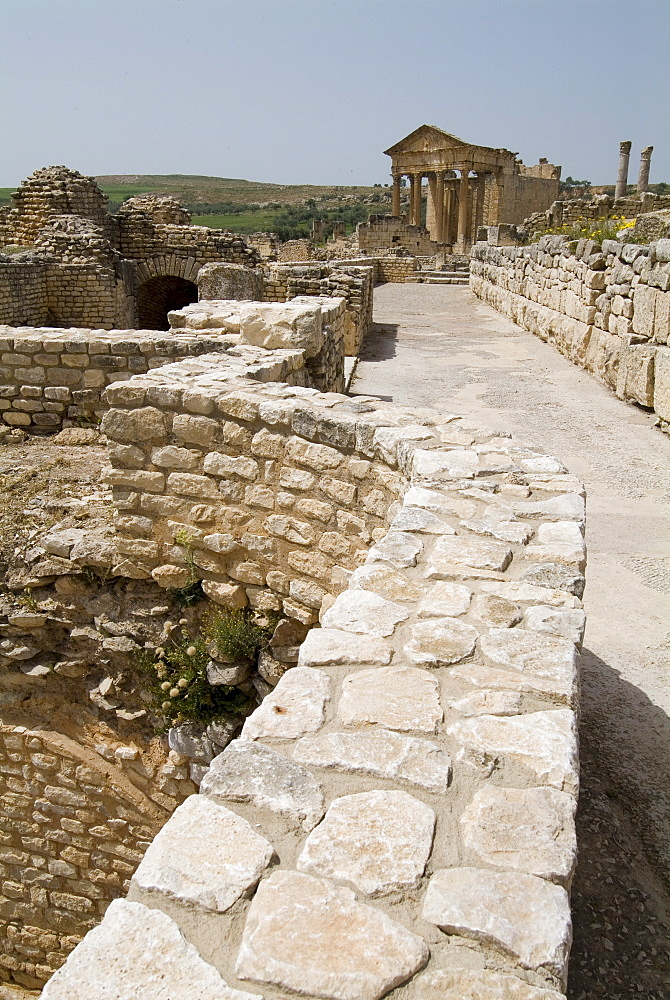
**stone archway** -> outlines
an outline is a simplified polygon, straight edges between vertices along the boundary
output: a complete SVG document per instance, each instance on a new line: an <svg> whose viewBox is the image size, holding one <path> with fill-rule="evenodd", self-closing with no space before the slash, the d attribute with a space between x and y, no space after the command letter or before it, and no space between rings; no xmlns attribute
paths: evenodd
<svg viewBox="0 0 670 1000"><path fill-rule="evenodd" d="M198 290L195 282L173 275L163 275L149 278L137 288L137 307L138 325L139 329L169 330L168 313L172 310L181 308L198 300Z"/></svg>

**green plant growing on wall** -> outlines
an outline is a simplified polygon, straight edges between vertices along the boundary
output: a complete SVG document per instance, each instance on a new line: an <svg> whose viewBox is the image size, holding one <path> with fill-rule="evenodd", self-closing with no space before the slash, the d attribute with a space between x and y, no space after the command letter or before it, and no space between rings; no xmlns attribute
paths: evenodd
<svg viewBox="0 0 670 1000"><path fill-rule="evenodd" d="M217 718L228 715L246 716L255 704L255 700L237 687L210 684L207 677L207 664L212 654L228 661L253 659L260 648L267 644L275 627L274 618L266 624L259 623L249 611L217 611L207 617L200 632L194 636L188 631L186 618L176 625L168 622L165 626L167 638L163 646L139 651L136 655L137 665L156 716L164 721L160 731L187 722L208 723Z"/></svg>

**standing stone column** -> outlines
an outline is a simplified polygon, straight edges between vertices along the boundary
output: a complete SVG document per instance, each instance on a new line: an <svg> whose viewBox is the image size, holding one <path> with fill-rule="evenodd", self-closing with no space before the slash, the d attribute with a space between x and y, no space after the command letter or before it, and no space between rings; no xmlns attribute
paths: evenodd
<svg viewBox="0 0 670 1000"><path fill-rule="evenodd" d="M401 194L401 179L402 175L398 174L393 174L393 181L392 206L392 216L400 216Z"/></svg>
<svg viewBox="0 0 670 1000"><path fill-rule="evenodd" d="M640 195L648 191L649 183L650 161L653 150L653 146L642 148L637 186L637 193Z"/></svg>
<svg viewBox="0 0 670 1000"><path fill-rule="evenodd" d="M411 175L412 186L411 193L411 204L410 225L421 226L422 183L422 173Z"/></svg>
<svg viewBox="0 0 670 1000"><path fill-rule="evenodd" d="M469 173L468 169L462 169L461 173L459 189L459 202L458 225L457 244L461 250L465 250L467 239L469 203Z"/></svg>
<svg viewBox="0 0 670 1000"><path fill-rule="evenodd" d="M445 171L437 171L436 179L435 196L436 222L436 240L440 243L444 243L445 185Z"/></svg>
<svg viewBox="0 0 670 1000"><path fill-rule="evenodd" d="M630 141L624 141L620 143L620 149L618 173L614 199L625 198L628 176L629 159L632 142Z"/></svg>

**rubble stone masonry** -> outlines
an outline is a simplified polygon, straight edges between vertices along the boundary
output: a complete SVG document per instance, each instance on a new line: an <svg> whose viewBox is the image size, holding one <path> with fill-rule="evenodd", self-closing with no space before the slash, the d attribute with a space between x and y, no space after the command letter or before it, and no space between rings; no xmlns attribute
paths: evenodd
<svg viewBox="0 0 670 1000"><path fill-rule="evenodd" d="M587 239L569 242L562 236L546 236L528 247L494 247L480 241L472 250L470 286L474 293L524 328L556 346L568 358L599 377L622 398L655 411L663 428L670 427L670 240L663 239L644 247L605 239L601 245Z"/></svg>

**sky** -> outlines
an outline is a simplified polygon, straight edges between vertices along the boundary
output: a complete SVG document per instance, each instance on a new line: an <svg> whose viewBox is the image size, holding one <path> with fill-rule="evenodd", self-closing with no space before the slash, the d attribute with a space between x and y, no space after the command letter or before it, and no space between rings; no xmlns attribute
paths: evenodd
<svg viewBox="0 0 670 1000"><path fill-rule="evenodd" d="M670 0L231 0L0 0L0 101L3 141L0 151L0 186L13 186L38 167L61 163L87 174L200 174L280 183L369 184L389 182L390 159L382 151L424 123L433 124L472 143L512 149L529 165L543 156L563 167L563 175L600 184L615 183L619 141L632 140L629 182L636 182L640 148L653 144L650 182L670 181Z"/></svg>

